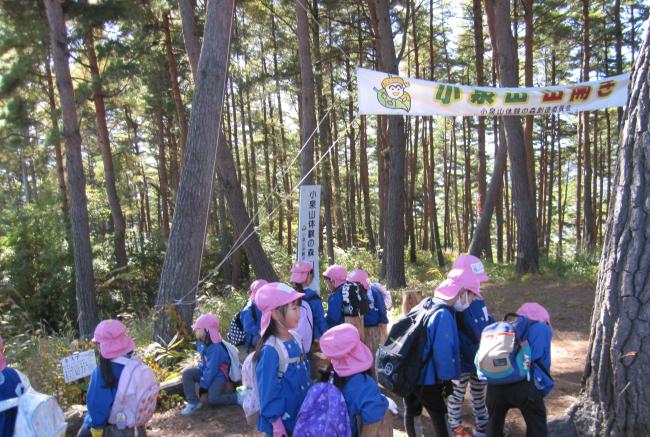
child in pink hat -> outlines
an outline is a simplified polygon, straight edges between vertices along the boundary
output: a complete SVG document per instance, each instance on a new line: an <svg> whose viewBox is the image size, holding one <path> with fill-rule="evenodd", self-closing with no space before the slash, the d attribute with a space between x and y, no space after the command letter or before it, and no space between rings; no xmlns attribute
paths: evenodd
<svg viewBox="0 0 650 437"><path fill-rule="evenodd" d="M357 423L357 417L361 418L362 423L366 425L379 422L383 419L388 407L388 401L381 393L377 384L371 375L371 369L373 365L373 357L369 348L361 341L358 330L352 324L344 323L331 328L321 336L320 344L322 352L330 359L334 374L334 383L342 392L347 406L352 436L358 436ZM330 378L326 374L324 378Z"/></svg>
<svg viewBox="0 0 650 437"><path fill-rule="evenodd" d="M105 429L114 428L114 424L109 423L109 418L124 365L114 362L113 359L125 356L129 358L136 347L131 337L127 335L127 327L119 320L108 319L102 321L96 326L92 340L97 344L100 354L99 366L92 373L88 390L86 395L87 401L87 412L83 425L78 434L78 437L101 436Z"/></svg>
<svg viewBox="0 0 650 437"><path fill-rule="evenodd" d="M277 436L290 435L294 428L299 410L308 390L312 384L309 366L302 348L301 339L291 331L299 326L302 294L286 284L276 282L264 285L257 293L256 302L262 312L261 325L261 339L253 356L260 408L258 420L258 430L269 436Z"/></svg>
<svg viewBox="0 0 650 437"><path fill-rule="evenodd" d="M461 375L459 379L453 381L453 391L447 399L448 417L449 426L454 436L466 435L472 432L462 425L462 409L466 391L469 384L475 428L473 435L477 437L485 437L488 423L488 413L485 401L487 386L486 382L478 378L474 362L474 358L478 350L481 333L485 327L494 322L494 318L489 315L480 290L480 282L488 279L478 258L470 255L465 255L458 257L447 277L447 281L461 285L465 290L454 305L459 333L461 368Z"/></svg>
<svg viewBox="0 0 650 437"><path fill-rule="evenodd" d="M347 271L342 265L331 265L323 274L324 277L330 291L328 299L328 309L326 317L327 325L331 328L345 322L345 317L355 317L364 316L367 312L367 299L365 294L358 285L347 280ZM363 328L362 322L360 322L359 329Z"/></svg>
<svg viewBox="0 0 650 437"><path fill-rule="evenodd" d="M292 265L290 280L296 290L305 294L304 295L301 306L301 319L297 332L301 335L305 352L310 352L311 348L313 342L317 342L321 336L328 328L325 318L325 313L321 297L315 291L309 287L313 280L314 276L314 270L311 262L303 261L297 261Z"/></svg>
<svg viewBox="0 0 650 437"><path fill-rule="evenodd" d="M250 286L250 296L248 302L240 312L239 315L244 334L244 342L242 346L246 349L246 353L252 351L256 346L260 337L259 333L260 329L261 316L261 312L257 306L255 301L257 293L261 287L269 283L263 279L256 279Z"/></svg>
<svg viewBox="0 0 650 437"><path fill-rule="evenodd" d="M208 403L214 405L232 405L238 403L237 394L227 391L226 384L229 380L229 373L231 362L230 358L219 331L220 320L215 314L206 313L200 316L192 326L197 340L197 350L200 355L200 362L198 367L183 370L182 381L186 404L185 408L181 411L181 415L190 415L202 408L203 404L200 399L201 395L206 394ZM197 382L199 386L198 395L196 389Z"/></svg>
<svg viewBox="0 0 650 437"><path fill-rule="evenodd" d="M15 369L8 367L4 354L4 340L0 337L0 401L11 399L16 397L16 389L21 382L20 375ZM0 436L10 436L14 435L14 431L16 419L17 410L16 408L12 408L0 413Z"/></svg>
<svg viewBox="0 0 650 437"><path fill-rule="evenodd" d="M478 290L478 279L466 272L452 270L449 277L438 286L434 293L433 301L437 306L428 320L426 329L427 335L423 350L422 360L423 366L419 376L419 387L416 392L404 398L405 412L404 416L405 426L410 433L414 432L414 417L419 415L423 406L428 412L436 435L444 436L448 435L446 418L447 408L445 399L452 389L453 385L451 381L459 378L461 373L459 339L454 307L457 301L466 302L470 299L468 295L469 289Z"/></svg>
<svg viewBox="0 0 650 437"><path fill-rule="evenodd" d="M547 418L544 397L555 387L551 374L551 349L552 331L550 325L550 316L547 310L541 305L537 303L525 303L515 313L527 324L526 337L531 350L531 379L504 385L488 385L486 402L489 414L488 435L502 435L506 415L510 408L518 408L524 417L526 424L526 435L548 435Z"/></svg>

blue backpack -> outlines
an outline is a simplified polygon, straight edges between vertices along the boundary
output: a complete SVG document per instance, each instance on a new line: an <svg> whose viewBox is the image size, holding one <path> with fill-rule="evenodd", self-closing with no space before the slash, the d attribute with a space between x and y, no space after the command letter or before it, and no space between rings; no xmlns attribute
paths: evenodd
<svg viewBox="0 0 650 437"><path fill-rule="evenodd" d="M332 384L332 377L329 383L324 382L315 384L309 389L298 414L296 423L294 428L293 435L304 437L351 437L351 431L349 418L346 403L342 393L337 387Z"/></svg>
<svg viewBox="0 0 650 437"><path fill-rule="evenodd" d="M510 313L506 316L504 321L491 324L485 327L482 332L478 351L475 358L475 363L479 378L485 380L490 384L497 385L508 384L525 380L530 380L531 350L527 340L527 332L531 321L525 317Z"/></svg>

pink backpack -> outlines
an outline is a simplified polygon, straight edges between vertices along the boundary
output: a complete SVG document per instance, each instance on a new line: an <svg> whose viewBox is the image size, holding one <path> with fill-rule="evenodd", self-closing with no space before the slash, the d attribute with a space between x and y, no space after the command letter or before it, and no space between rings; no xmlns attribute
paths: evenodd
<svg viewBox="0 0 650 437"><path fill-rule="evenodd" d="M144 426L151 418L156 408L157 398L160 388L159 384L152 369L143 363L139 358L134 356L130 359L126 357L119 357L111 361L125 366L120 377L114 402L110 411L109 423L114 424L119 427L136 428L137 436L137 427Z"/></svg>

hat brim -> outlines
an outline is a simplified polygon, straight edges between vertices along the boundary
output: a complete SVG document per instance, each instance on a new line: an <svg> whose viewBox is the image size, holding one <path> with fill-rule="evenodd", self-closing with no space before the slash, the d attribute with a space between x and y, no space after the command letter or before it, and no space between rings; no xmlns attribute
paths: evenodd
<svg viewBox="0 0 650 437"><path fill-rule="evenodd" d="M373 364L373 355L369 348L364 343L359 342L355 347L351 349L349 353L341 357L330 359L336 373L341 377L346 377L369 370Z"/></svg>
<svg viewBox="0 0 650 437"><path fill-rule="evenodd" d="M459 293L463 287L451 280L447 279L440 284L436 289L434 293L434 297L440 298L446 300L455 298Z"/></svg>
<svg viewBox="0 0 650 437"><path fill-rule="evenodd" d="M301 284L305 282L308 278L309 272L292 272L290 278L290 282L295 283Z"/></svg>

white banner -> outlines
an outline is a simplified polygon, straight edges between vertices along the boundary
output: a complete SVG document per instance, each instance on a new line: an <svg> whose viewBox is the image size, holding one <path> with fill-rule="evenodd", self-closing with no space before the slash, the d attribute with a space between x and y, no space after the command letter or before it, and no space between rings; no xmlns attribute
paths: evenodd
<svg viewBox="0 0 650 437"><path fill-rule="evenodd" d="M62 359L61 362L65 384L82 378L91 375L94 370L97 366L95 354L95 350L90 350L77 353Z"/></svg>
<svg viewBox="0 0 650 437"><path fill-rule="evenodd" d="M359 111L360 115L400 115L423 116L439 115L448 116L513 116L536 115L556 113L572 113L626 105L629 73L592 82L585 82L576 84L538 88L499 88L456 85L395 76L385 73L367 69L357 68Z"/></svg>
<svg viewBox="0 0 650 437"><path fill-rule="evenodd" d="M300 188L300 198L297 251L297 260L311 262L314 270L314 277L312 282L308 287L320 294L319 256L320 208L320 201L321 185L302 185Z"/></svg>

